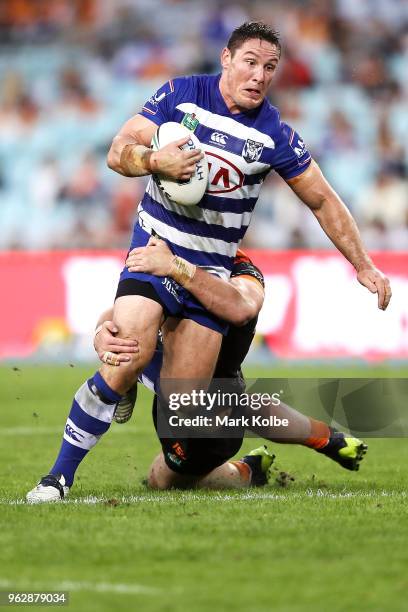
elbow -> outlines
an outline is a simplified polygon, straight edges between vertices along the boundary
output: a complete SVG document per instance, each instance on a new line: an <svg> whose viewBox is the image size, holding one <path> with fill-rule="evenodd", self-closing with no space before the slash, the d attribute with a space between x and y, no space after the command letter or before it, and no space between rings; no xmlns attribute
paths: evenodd
<svg viewBox="0 0 408 612"><path fill-rule="evenodd" d="M242 327L244 326L257 316L258 312L255 312L251 306L246 306L246 307L238 309L235 311L233 319L231 322L234 326L238 327Z"/></svg>
<svg viewBox="0 0 408 612"><path fill-rule="evenodd" d="M107 156L107 165L112 171L120 172L120 160L121 152L115 137L112 143Z"/></svg>

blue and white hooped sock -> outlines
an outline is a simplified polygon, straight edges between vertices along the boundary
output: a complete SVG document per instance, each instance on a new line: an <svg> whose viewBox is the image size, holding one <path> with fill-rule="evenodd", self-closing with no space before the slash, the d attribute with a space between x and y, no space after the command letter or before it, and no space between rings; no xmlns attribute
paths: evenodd
<svg viewBox="0 0 408 612"><path fill-rule="evenodd" d="M100 374L96 372L94 376L85 382L79 389L75 395L71 409L66 422L62 444L56 462L49 472L53 474L63 474L67 486L72 487L76 470L81 462L90 450L94 447L101 437L110 427L117 404L121 400L121 396L110 388Z"/></svg>

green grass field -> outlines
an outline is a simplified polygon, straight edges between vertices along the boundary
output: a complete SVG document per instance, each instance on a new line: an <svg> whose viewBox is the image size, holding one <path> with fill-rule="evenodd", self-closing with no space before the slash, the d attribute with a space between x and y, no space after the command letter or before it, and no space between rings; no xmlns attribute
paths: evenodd
<svg viewBox="0 0 408 612"><path fill-rule="evenodd" d="M0 590L69 590L71 610L210 611L362 611L406 610L408 552L407 489L408 444L405 439L369 440L369 452L360 472L351 474L310 449L273 444L279 469L290 473L296 479L285 488L274 482L262 489L237 492L150 492L142 483L150 462L159 449L150 419L151 394L142 392L132 423L114 426L81 466L69 502L50 506L29 506L18 502L51 466L60 444L61 433L74 391L93 370L76 367L46 368L20 365L18 370L5 366L0 369L0 508L2 528L0 532ZM387 375L382 371L350 371L347 375L360 376ZM245 440L244 451L258 444L257 440ZM302 376L301 372L290 369L291 376ZM332 370L327 375L342 375Z"/></svg>

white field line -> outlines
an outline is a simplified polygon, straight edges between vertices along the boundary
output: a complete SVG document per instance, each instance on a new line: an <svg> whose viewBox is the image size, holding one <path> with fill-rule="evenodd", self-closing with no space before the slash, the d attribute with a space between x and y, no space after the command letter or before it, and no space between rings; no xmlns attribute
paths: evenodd
<svg viewBox="0 0 408 612"><path fill-rule="evenodd" d="M159 594L162 590L138 584L99 583L87 582L64 581L59 583L53 583L51 588L47 589L44 583L27 583L15 582L8 580L4 580L0 578L0 589L9 589L12 591L47 592L64 591L85 591L105 593L110 592L121 594L135 594L152 595Z"/></svg>
<svg viewBox="0 0 408 612"><path fill-rule="evenodd" d="M28 427L20 426L16 427L0 428L0 436L13 436L36 435L63 434L64 424L59 427L33 426ZM134 433L141 430L136 427L132 426L117 425L115 424L109 431L112 433Z"/></svg>
<svg viewBox="0 0 408 612"><path fill-rule="evenodd" d="M243 493L234 495L218 493L214 495L206 494L185 494L169 493L162 495L143 494L117 497L95 496L67 499L58 503L66 505L93 505L110 503L111 502L121 504L134 504L147 503L168 504L184 502L206 501L219 502L241 502L265 500L276 501L291 501L295 499L322 498L338 500L358 499L359 498L366 499L383 497L398 499L406 499L408 496L408 492L404 491L386 491L374 492L358 491L338 493L331 493L321 489L315 490L308 490L304 492L296 492L292 494L256 493L250 491ZM37 505L35 504L28 504L25 499L20 498L16 499L0 498L0 505Z"/></svg>

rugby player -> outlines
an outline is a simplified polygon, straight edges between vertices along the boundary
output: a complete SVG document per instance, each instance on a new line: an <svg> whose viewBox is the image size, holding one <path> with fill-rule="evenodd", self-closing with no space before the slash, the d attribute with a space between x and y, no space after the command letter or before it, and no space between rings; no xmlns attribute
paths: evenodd
<svg viewBox="0 0 408 612"><path fill-rule="evenodd" d="M166 83L148 100L140 113L126 122L114 139L108 155L108 166L124 176L137 177L155 173L181 180L189 179L202 153L196 151L188 152L180 149L188 138L170 144L155 153L149 147L158 126L167 121L181 122L195 132L202 143L211 166L209 189L197 206L184 208L168 200L151 178L139 208L131 245L131 249L145 246L153 234L166 240L175 256L173 280L141 272L122 271L114 306L113 321L121 338L138 338L140 351L130 354L130 360L117 367L105 362L81 393L79 405L83 408L89 406L98 410L103 422L152 359L163 315L167 317L163 327L163 361L160 379L210 381L227 327L224 321L207 310L182 285L192 279L200 267L225 279L229 277L239 242L245 234L264 179L270 170L276 170L305 204L309 207L330 239L355 268L358 281L378 296L378 307L385 310L391 297L389 281L374 265L363 246L355 223L347 208L327 182L297 133L280 119L279 112L265 99L282 53L278 35L264 23L245 23L235 30L221 54L222 74L214 76L205 75L177 78ZM200 360L195 359L196 346L206 346ZM159 401L166 405L166 393L159 387ZM188 263L181 266L181 257Z"/></svg>
<svg viewBox="0 0 408 612"><path fill-rule="evenodd" d="M242 426L235 437L200 438L160 437L162 451L151 465L148 482L151 487L163 489L174 487L202 487L211 488L257 486L266 485L269 469L274 457L263 447L256 449L238 461L230 461L242 445L244 430ZM264 282L262 274L243 252L238 251L229 283L201 270L189 285L190 292L205 304L209 310L233 323L223 341L215 370L215 378L230 379L229 391L244 393L245 387L241 367L252 341L259 312L264 300ZM119 422L129 421L136 399L135 386L102 422L96 407L74 405L66 424L61 449L52 469L27 496L29 502L57 501L66 496L73 482L76 470L85 456L101 437L100 426L108 428L107 421L113 418ZM274 427L253 429L257 434L272 441L302 444L322 452L348 469L357 469L367 447L360 441L329 428L325 423L307 417L283 404L263 409L262 416L273 414L289 421L284 437ZM111 321L106 321L112 314L111 310L101 314L95 337L95 347L101 360L107 359L118 366L129 359L129 353L138 350L137 342L114 337L115 327ZM140 268L160 276L171 274L173 255L164 242L153 238L149 242L149 247L138 249L130 253L127 262L128 268ZM152 361L139 377L139 381L152 390L156 390L162 361L162 353L160 345ZM153 417L157 431L157 398L154 398ZM82 387L77 394L78 403L83 395Z"/></svg>
<svg viewBox="0 0 408 612"><path fill-rule="evenodd" d="M221 55L222 73L215 76L204 75L178 78L167 82L147 101L141 112L126 122L114 139L108 155L108 166L124 176L135 177L157 173L183 181L190 177L203 153L180 150L186 139L171 143L155 153L149 147L158 126L167 121L180 122L192 130L201 142L211 165L208 191L196 207L184 207L171 202L151 178L139 207L131 245L131 249L147 245L151 234L165 239L176 258L174 264L178 271L171 281L143 272L133 272L125 267L121 275L114 307L113 320L122 338L138 338L141 351L120 368L104 363L94 383L102 396L107 393L122 396L152 359L163 314L167 317L162 329L164 346L161 379L210 381L226 328L225 322L208 311L180 285L179 281L192 279L199 266L225 279L229 278L238 244L245 234L264 179L271 170L276 170L313 213L330 239L356 269L358 280L371 291L378 293L378 307L386 309L391 295L389 282L374 265L363 246L355 223L347 208L327 182L297 133L280 119L279 112L265 99L281 56L281 47L277 34L264 23L245 23L233 32ZM197 345L207 347L200 360L194 358ZM189 262L181 267L179 257ZM160 389L161 401L167 400Z"/></svg>

